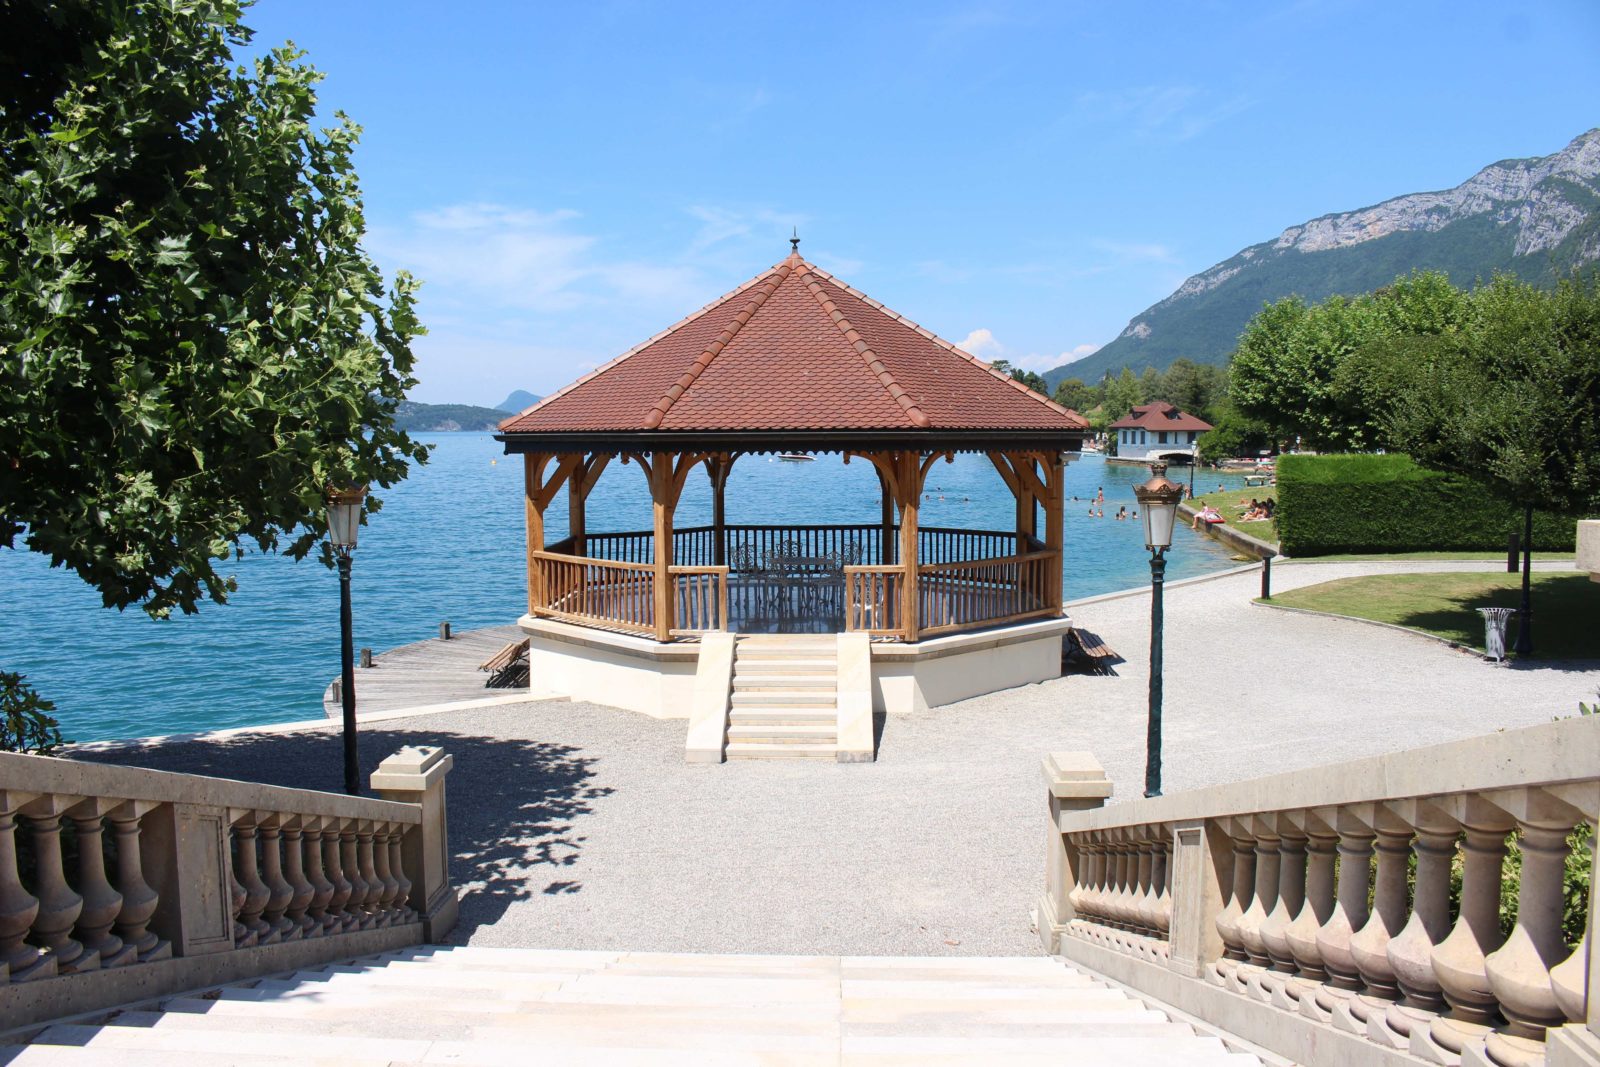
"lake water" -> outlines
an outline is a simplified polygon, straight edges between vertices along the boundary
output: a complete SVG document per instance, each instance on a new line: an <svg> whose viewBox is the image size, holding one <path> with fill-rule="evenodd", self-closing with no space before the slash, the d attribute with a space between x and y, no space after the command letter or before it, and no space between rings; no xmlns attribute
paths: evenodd
<svg viewBox="0 0 1600 1067"><path fill-rule="evenodd" d="M69 572L54 571L39 553L0 552L0 586L9 610L0 634L0 669L20 671L56 706L66 737L80 742L314 718L321 715L320 693L339 669L337 576L316 562L256 555L231 564L240 587L227 605L205 605L198 615L154 622L135 608L121 613L100 607L99 595ZM459 630L513 622L525 604L521 459L507 456L489 433L421 434L435 446L430 463L386 495L384 508L362 532L353 577L356 646L383 650L436 635L438 622L447 619ZM1148 583L1149 572L1140 523L1112 520L1118 505L1133 506L1132 486L1148 477L1147 468L1085 456L1066 467L1064 596L1073 599ZM879 519L878 484L870 463L823 456L810 463L785 463L754 455L735 464L726 493L729 523L860 523ZM984 456L959 456L931 467L920 519L929 526L1007 529L1015 522L1012 498ZM652 513L644 478L638 467L612 462L589 498L590 531L650 529ZM1170 553L1169 580L1232 566L1227 549L1185 528ZM686 486L676 519L683 526L710 523L710 489L702 470ZM565 493L561 493L548 517L552 539L565 533ZM1240 478L1203 471L1204 489L1242 484ZM1087 501L1104 486L1106 518L1089 518Z"/></svg>

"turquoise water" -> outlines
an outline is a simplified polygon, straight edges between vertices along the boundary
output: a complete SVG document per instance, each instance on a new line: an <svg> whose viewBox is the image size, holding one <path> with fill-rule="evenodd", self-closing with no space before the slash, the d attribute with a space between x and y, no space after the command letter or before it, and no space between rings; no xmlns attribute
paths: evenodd
<svg viewBox="0 0 1600 1067"><path fill-rule="evenodd" d="M207 605L198 615L154 622L135 609L120 613L102 608L96 593L34 552L0 553L0 586L9 610L0 634L0 668L23 672L57 707L66 737L81 741L180 732L318 717L322 689L338 669L338 585L335 573L311 561L252 555L232 565L240 587L228 605ZM379 651L435 635L440 619L460 630L515 621L525 602L521 458L505 457L490 434L424 434L436 446L431 462L387 495L384 509L362 533L354 567L355 643ZM1150 576L1140 523L1112 520L1118 505L1133 505L1131 486L1149 476L1145 468L1086 456L1067 466L1065 594L1068 600L1147 583ZM870 464L824 456L811 463L785 463L749 456L735 465L726 491L729 523L849 523L878 521L878 484ZM1005 529L1015 521L1013 499L983 456L961 456L931 468L920 520L926 525ZM591 531L649 529L652 509L640 469L614 462L591 494L588 520ZM1169 578L1189 577L1231 565L1225 548L1185 529L1171 553ZM710 492L703 472L695 472L685 490L676 521L682 526L710 523ZM565 495L560 494L548 518L552 539L565 533ZM1104 486L1106 519L1089 518L1087 501ZM1240 480L1207 473L1202 489Z"/></svg>

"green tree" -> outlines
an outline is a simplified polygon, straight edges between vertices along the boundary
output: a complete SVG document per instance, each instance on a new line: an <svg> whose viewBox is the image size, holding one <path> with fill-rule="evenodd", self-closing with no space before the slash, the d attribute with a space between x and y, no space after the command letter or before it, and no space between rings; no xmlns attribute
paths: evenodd
<svg viewBox="0 0 1600 1067"><path fill-rule="evenodd" d="M1011 365L1008 360L996 359L991 365L994 369L1003 373L1043 396L1050 396L1050 390L1047 382L1044 377L1036 372L1025 370Z"/></svg>
<svg viewBox="0 0 1600 1067"><path fill-rule="evenodd" d="M1247 417L1228 404L1224 403L1216 414L1213 430L1201 434L1197 443L1202 461L1213 464L1223 460L1238 457L1255 457L1262 451L1272 448L1273 440L1270 428L1265 424Z"/></svg>
<svg viewBox="0 0 1600 1067"><path fill-rule="evenodd" d="M235 582L216 568L246 547L304 558L324 535L323 498L328 486L396 483L426 450L393 426L393 413L413 379L414 283L402 273L389 288L360 244L366 224L351 155L359 130L341 114L330 129L313 128L316 73L293 48L276 48L240 68L232 53L251 39L236 0L11 0L0 15L8 53L28 60L0 65L0 543L40 551L99 590L107 606L141 605L154 616L226 599Z"/></svg>
<svg viewBox="0 0 1600 1067"><path fill-rule="evenodd" d="M1110 421L1115 421L1128 415L1133 407L1145 401L1143 382L1129 368L1124 368L1118 377L1113 378L1108 375L1104 383L1105 409Z"/></svg>
<svg viewBox="0 0 1600 1067"><path fill-rule="evenodd" d="M1181 410L1200 417L1210 418L1226 390L1223 370L1211 364L1199 364L1182 357L1168 367L1161 375L1155 388L1146 390L1146 400L1162 400L1173 404Z"/></svg>
<svg viewBox="0 0 1600 1067"><path fill-rule="evenodd" d="M98 588L111 607L141 603L154 614L224 598L233 585L214 566L249 541L258 547L305 555L323 533L322 497L329 484L395 483L424 449L391 427L394 408L412 383L413 283L403 275L386 295L379 271L359 245L365 227L351 156L358 130L342 115L333 129L312 129L317 73L290 48L275 49L245 70L232 66L232 48L249 40L237 3L220 0L163 5L36 0L8 5L12 49L42 59L0 77L0 220L0 365L6 400L0 416L0 542L11 547L19 537Z"/></svg>
<svg viewBox="0 0 1600 1067"><path fill-rule="evenodd" d="M1418 368L1405 393L1394 400L1388 419L1390 437L1424 467L1459 473L1482 483L1487 491L1524 511L1523 613L1516 644L1519 654L1531 652L1530 571L1532 514L1535 507L1576 514L1600 508L1600 279L1566 280L1551 292L1502 276L1471 293L1458 333L1430 345L1430 359Z"/></svg>
<svg viewBox="0 0 1600 1067"><path fill-rule="evenodd" d="M1056 403L1084 414L1102 403L1100 392L1077 378L1066 378L1057 385L1053 398Z"/></svg>

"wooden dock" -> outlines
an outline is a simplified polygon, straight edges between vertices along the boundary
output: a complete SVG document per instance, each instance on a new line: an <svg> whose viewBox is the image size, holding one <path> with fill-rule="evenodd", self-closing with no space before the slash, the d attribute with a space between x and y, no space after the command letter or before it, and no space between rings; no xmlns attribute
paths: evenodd
<svg viewBox="0 0 1600 1067"><path fill-rule="evenodd" d="M366 714L509 695L518 690L485 688L490 675L477 669L507 643L527 636L514 624L455 633L449 640L435 638L408 644L374 656L372 668L355 668L358 719ZM323 709L330 719L338 719L342 712L331 680L323 692Z"/></svg>

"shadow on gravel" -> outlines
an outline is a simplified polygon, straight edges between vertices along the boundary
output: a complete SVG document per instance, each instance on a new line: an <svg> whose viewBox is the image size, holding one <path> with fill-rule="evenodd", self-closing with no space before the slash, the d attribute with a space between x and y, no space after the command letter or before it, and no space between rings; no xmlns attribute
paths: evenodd
<svg viewBox="0 0 1600 1067"><path fill-rule="evenodd" d="M593 810L592 802L614 791L594 784L594 760L572 746L530 740L413 729L388 729L375 725L362 728L360 744L364 782L383 758L406 745L439 746L455 758L447 783L448 824L452 856L451 877L462 893L460 922L449 940L463 943L479 925L494 924L514 900L581 892L583 883L559 877L576 862L586 838L579 831L580 818ZM74 752L77 759L334 792L342 791L342 741L338 732L242 736L108 752Z"/></svg>

